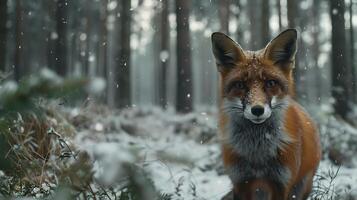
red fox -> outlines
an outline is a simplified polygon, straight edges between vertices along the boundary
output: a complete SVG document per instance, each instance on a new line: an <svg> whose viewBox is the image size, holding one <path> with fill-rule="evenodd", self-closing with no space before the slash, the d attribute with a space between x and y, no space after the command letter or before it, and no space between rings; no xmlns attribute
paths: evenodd
<svg viewBox="0 0 357 200"><path fill-rule="evenodd" d="M321 156L320 144L318 131L308 114L294 99L294 83L292 74L295 62L295 57L297 46L297 30L289 29L280 34L263 49L258 51L246 51L226 35L218 32L212 34L212 47L220 77L219 130L222 143L222 155L225 168L233 184L233 195L235 200L247 200L264 199L268 200L307 199L312 189L313 177L318 167Z"/></svg>

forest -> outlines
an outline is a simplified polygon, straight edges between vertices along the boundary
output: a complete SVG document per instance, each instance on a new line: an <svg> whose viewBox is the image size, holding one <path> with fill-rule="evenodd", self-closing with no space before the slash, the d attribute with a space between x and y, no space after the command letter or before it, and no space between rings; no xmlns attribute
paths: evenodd
<svg viewBox="0 0 357 200"><path fill-rule="evenodd" d="M286 29L293 28L297 30L297 49L293 74L295 89L294 99L310 114L319 131L322 155L309 199L314 200L357 200L357 192L357 5L357 0L30 0L0 0L0 198L31 199L92 199L147 200L156 199L177 200L196 199L201 200L226 199L233 187L222 161L221 140L219 136L220 74L212 48L211 37L213 32L220 32L229 36L245 50L255 51L265 48L270 41Z"/></svg>

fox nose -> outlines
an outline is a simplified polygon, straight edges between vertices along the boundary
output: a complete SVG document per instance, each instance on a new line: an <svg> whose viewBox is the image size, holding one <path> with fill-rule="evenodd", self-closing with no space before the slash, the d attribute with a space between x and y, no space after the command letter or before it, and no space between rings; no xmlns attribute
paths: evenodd
<svg viewBox="0 0 357 200"><path fill-rule="evenodd" d="M258 117L262 115L264 112L264 107L263 107L259 105L255 105L257 106L253 106L251 109L251 113L256 116Z"/></svg>

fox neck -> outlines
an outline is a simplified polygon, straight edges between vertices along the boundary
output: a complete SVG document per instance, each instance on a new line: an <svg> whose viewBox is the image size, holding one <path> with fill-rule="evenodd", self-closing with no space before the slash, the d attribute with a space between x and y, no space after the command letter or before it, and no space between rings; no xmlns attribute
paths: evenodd
<svg viewBox="0 0 357 200"><path fill-rule="evenodd" d="M284 132L284 126L283 124L285 112L287 106L276 109L274 109L271 117L261 124L255 124L250 121L242 116L234 116L234 114L230 114L228 126L228 134L230 145L233 147L234 151L247 160L254 163L258 163L266 161L277 157L279 150L283 150L285 144L289 143L290 139L288 135Z"/></svg>

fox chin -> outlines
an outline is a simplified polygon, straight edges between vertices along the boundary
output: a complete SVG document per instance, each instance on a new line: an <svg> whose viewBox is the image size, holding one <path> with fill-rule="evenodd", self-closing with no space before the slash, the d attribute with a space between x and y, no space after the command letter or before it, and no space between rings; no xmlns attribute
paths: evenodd
<svg viewBox="0 0 357 200"><path fill-rule="evenodd" d="M235 42L223 33L216 32L212 34L212 48L220 78L219 86L220 90L219 97L219 134L222 142L222 155L225 168L233 184L232 192L235 200L246 200L265 199L270 200L285 199L307 199L311 191L313 178L319 164L321 156L321 151L318 131L312 120L305 110L295 101L293 73L297 48L297 32L294 28L282 32L262 49L257 51L250 51L244 50Z"/></svg>

